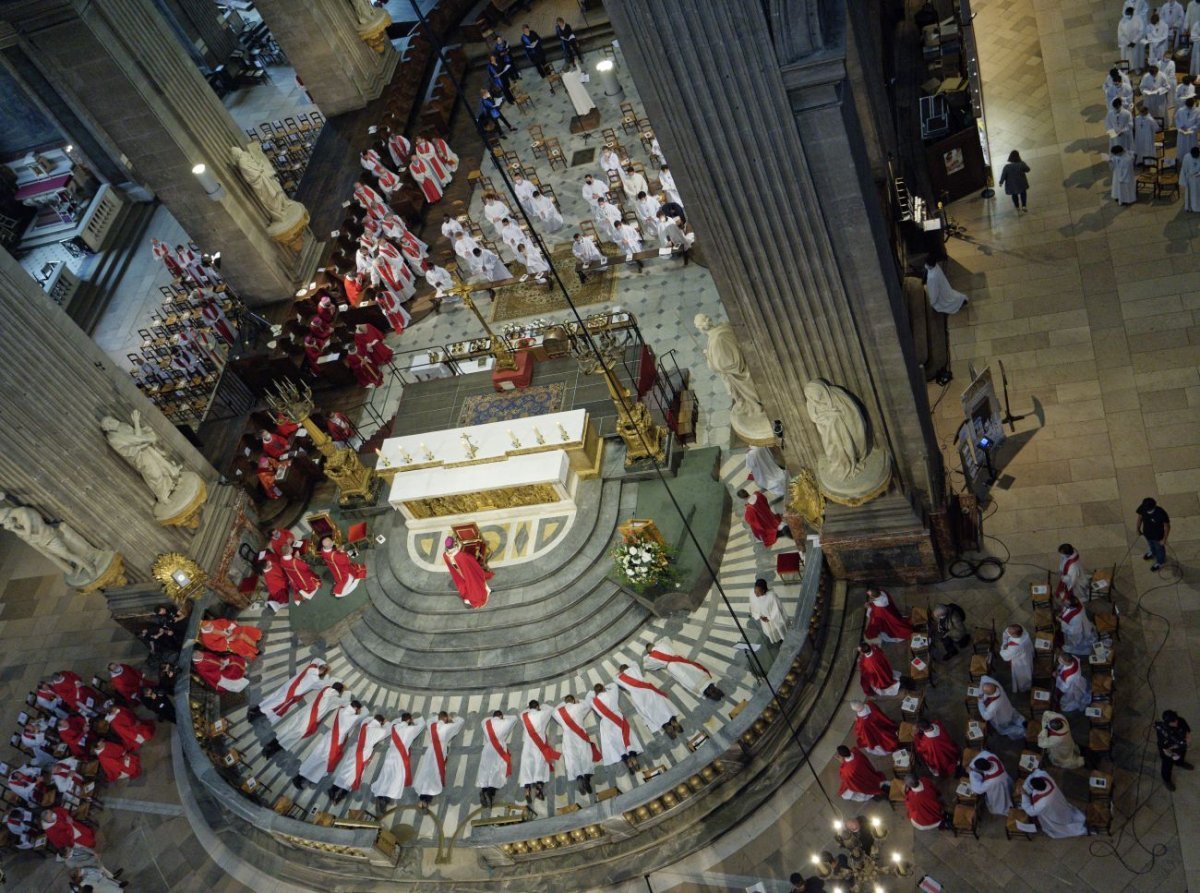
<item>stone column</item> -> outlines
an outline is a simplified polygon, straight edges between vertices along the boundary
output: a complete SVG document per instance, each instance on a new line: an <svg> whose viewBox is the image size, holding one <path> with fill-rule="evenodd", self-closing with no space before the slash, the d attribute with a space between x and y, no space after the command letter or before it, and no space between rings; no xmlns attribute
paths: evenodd
<svg viewBox="0 0 1200 893"><path fill-rule="evenodd" d="M141 413L143 425L152 429L170 458L204 479L211 491L218 473L137 388L128 374L117 367L59 307L53 304L12 256L0 248L0 381L5 382L0 408L0 486L14 501L35 507L47 517L64 519L97 548L123 553L130 582L146 581L155 556L171 550L188 551L196 535L190 530L159 525L154 515L155 500L138 474L109 446L99 423L106 414L126 419L135 408Z"/></svg>
<svg viewBox="0 0 1200 893"><path fill-rule="evenodd" d="M317 247L307 229L297 233L300 245L286 248L267 234L268 218L263 206L241 181L230 157L230 147L246 145L247 139L203 78L151 0L31 0L7 5L1 14L12 27L18 48L34 63L131 177L154 191L194 240L207 250L222 251L222 270L241 297L253 306L290 297L315 269ZM204 163L222 185L225 193L213 202L191 171L196 163Z"/></svg>
<svg viewBox="0 0 1200 893"><path fill-rule="evenodd" d="M162 0L179 24L193 41L198 40L203 42L206 59L211 66L215 66L227 63L231 55L239 46L237 38L230 28L222 23L216 6L211 0Z"/></svg>
<svg viewBox="0 0 1200 893"><path fill-rule="evenodd" d="M256 0L256 7L318 107L328 117L358 109L379 96L384 86L391 81L399 56L386 38L381 44L383 53L371 48L360 35L360 27L351 0L309 0L301 4L287 0ZM379 10L377 25L385 26L386 12Z"/></svg>
<svg viewBox="0 0 1200 893"><path fill-rule="evenodd" d="M866 405L876 444L890 450L905 488L927 507L942 503L941 467L923 386L913 366L897 271L888 249L845 71L844 11L840 4L810 0L767 0L759 5L732 0L609 0L608 8L624 55L667 156L730 319L742 335L751 372L769 414L785 423L784 453L790 467L815 467L822 448L805 410L802 388L818 376L850 389Z"/></svg>

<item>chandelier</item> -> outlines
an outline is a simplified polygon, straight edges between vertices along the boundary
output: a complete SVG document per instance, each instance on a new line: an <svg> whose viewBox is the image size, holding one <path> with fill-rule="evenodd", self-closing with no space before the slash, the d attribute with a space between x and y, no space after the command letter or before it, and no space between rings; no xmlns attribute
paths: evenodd
<svg viewBox="0 0 1200 893"><path fill-rule="evenodd" d="M886 858L883 852L883 841L888 837L888 830L879 818L874 816L869 819L860 816L832 822L834 839L840 852L836 855L828 850L811 856L811 860L818 877L833 882L832 893L888 893L880 881L885 877L910 877L913 873L913 864L905 859L896 849Z"/></svg>

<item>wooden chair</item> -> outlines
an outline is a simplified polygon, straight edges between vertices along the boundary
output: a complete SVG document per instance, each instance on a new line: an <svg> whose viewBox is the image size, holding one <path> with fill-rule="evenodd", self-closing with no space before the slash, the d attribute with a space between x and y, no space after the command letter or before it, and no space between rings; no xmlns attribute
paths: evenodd
<svg viewBox="0 0 1200 893"><path fill-rule="evenodd" d="M1033 823L1030 817L1020 808L1014 807L1009 810L1006 820L1005 832L1007 840L1012 840L1014 836L1022 836L1027 840L1033 840L1034 836L1034 832L1021 829L1017 824L1032 825Z"/></svg>
<svg viewBox="0 0 1200 893"><path fill-rule="evenodd" d="M1152 198L1156 195L1158 187L1159 171L1157 166L1147 169L1139 168L1135 181L1135 199L1144 192Z"/></svg>
<svg viewBox="0 0 1200 893"><path fill-rule="evenodd" d="M305 521L311 530L313 535L310 539L308 545L308 552L315 557L320 551L320 540L327 535L333 537L335 546L343 546L344 540L342 532L328 512L318 512L305 517Z"/></svg>
<svg viewBox="0 0 1200 893"><path fill-rule="evenodd" d="M1177 167L1165 167L1160 160L1158 174L1155 185L1154 198L1169 197L1174 200L1178 198L1180 194L1179 172Z"/></svg>
<svg viewBox="0 0 1200 893"><path fill-rule="evenodd" d="M1111 827L1113 818L1111 798L1107 800L1095 800L1088 803L1085 814L1085 824L1088 831L1092 833L1102 833L1111 836Z"/></svg>
<svg viewBox="0 0 1200 893"><path fill-rule="evenodd" d="M1030 584L1030 592L1031 606L1034 611L1041 609L1047 609L1051 607L1052 591L1050 583L1050 576L1048 573L1045 583L1036 583Z"/></svg>
<svg viewBox="0 0 1200 893"><path fill-rule="evenodd" d="M529 111L533 108L534 103L530 95L521 91L514 90L514 97L518 110L523 113Z"/></svg>
<svg viewBox="0 0 1200 893"><path fill-rule="evenodd" d="M979 819L977 802L968 803L957 802L954 807L951 827L955 837L968 833L979 839L978 824Z"/></svg>
<svg viewBox="0 0 1200 893"><path fill-rule="evenodd" d="M989 727L988 723L981 719L969 719L966 724L964 740L973 745L977 745L981 747L985 746Z"/></svg>
<svg viewBox="0 0 1200 893"><path fill-rule="evenodd" d="M1053 632L1055 628L1055 622L1053 612L1048 608L1040 608L1033 611L1033 618L1032 623L1033 627L1036 632Z"/></svg>
<svg viewBox="0 0 1200 893"><path fill-rule="evenodd" d="M1096 762L1103 756L1111 753L1112 743L1112 733L1110 729L1096 728L1094 727L1089 730L1087 749Z"/></svg>
<svg viewBox="0 0 1200 893"><path fill-rule="evenodd" d="M1031 714L1034 719L1038 719L1050 706L1051 700L1051 691L1047 688L1038 687L1034 686L1030 692L1030 702Z"/></svg>
<svg viewBox="0 0 1200 893"><path fill-rule="evenodd" d="M923 711L924 703L924 693L917 691L903 690L900 692L901 698L901 713L903 720L913 723L916 723Z"/></svg>
<svg viewBox="0 0 1200 893"><path fill-rule="evenodd" d="M913 605L910 612L910 621L915 633L919 631L924 633L928 637L930 634L930 626L931 612L928 600L926 598L924 606L918 605Z"/></svg>
<svg viewBox="0 0 1200 893"><path fill-rule="evenodd" d="M1094 601L1102 598L1113 601L1113 584L1115 573L1115 568L1093 571L1089 584L1089 598Z"/></svg>
<svg viewBox="0 0 1200 893"><path fill-rule="evenodd" d="M638 131L638 116L633 106L629 101L620 102L621 122L622 130L626 133L634 133Z"/></svg>
<svg viewBox="0 0 1200 893"><path fill-rule="evenodd" d="M993 620L989 627L983 627L977 626L973 628L972 637L972 650L974 655L991 655L995 650L995 625Z"/></svg>
<svg viewBox="0 0 1200 893"><path fill-rule="evenodd" d="M614 128L603 128L601 131L601 139L605 146L612 147L620 147L619 137Z"/></svg>
<svg viewBox="0 0 1200 893"><path fill-rule="evenodd" d="M977 682L982 676L990 674L992 656L989 652L985 654L972 654L969 665L969 676L972 682Z"/></svg>
<svg viewBox="0 0 1200 893"><path fill-rule="evenodd" d="M346 535L346 547L352 549L364 549L369 547L371 541L369 535L367 522L356 522L349 525Z"/></svg>
<svg viewBox="0 0 1200 893"><path fill-rule="evenodd" d="M547 138L545 143L547 159L552 170L554 169L556 164L561 163L566 171L569 167L569 163L557 137Z"/></svg>
<svg viewBox="0 0 1200 893"><path fill-rule="evenodd" d="M541 125L531 124L527 128L531 141L531 149L534 157L540 157L545 155L545 142L546 138Z"/></svg>
<svg viewBox="0 0 1200 893"><path fill-rule="evenodd" d="M1120 607L1114 604L1112 613L1096 614L1093 618L1093 623L1100 638L1109 638L1120 641Z"/></svg>
<svg viewBox="0 0 1200 893"><path fill-rule="evenodd" d="M1112 800L1113 775L1110 771L1094 770L1090 773L1088 787L1089 801L1106 800Z"/></svg>

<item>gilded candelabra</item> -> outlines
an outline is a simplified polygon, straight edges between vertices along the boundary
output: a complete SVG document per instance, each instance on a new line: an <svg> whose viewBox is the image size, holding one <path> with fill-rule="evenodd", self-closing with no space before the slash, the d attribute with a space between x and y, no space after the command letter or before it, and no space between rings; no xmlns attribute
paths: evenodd
<svg viewBox="0 0 1200 893"><path fill-rule="evenodd" d="M444 290L443 294L460 296L466 305L476 317L486 333L490 342L490 350L495 361L495 369L500 370L511 370L517 367L515 356L508 346L506 339L493 331L473 300L472 293L480 289L468 283L463 283Z"/></svg>
<svg viewBox="0 0 1200 893"><path fill-rule="evenodd" d="M666 431L653 421L646 405L635 398L619 380L615 370L616 358L620 348L611 333L603 332L593 337L596 345L595 352L589 350L586 342L576 348L576 357L585 374L602 374L618 414L617 432L626 445L625 465L631 465L642 459L651 458L661 463L665 457Z"/></svg>
<svg viewBox="0 0 1200 893"><path fill-rule="evenodd" d="M908 878L914 872L912 863L904 859L900 851L894 851L886 859L882 851L883 842L889 833L878 817L841 819L833 822L834 839L842 852L836 855L829 851L813 854L811 861L818 876L832 883L832 893L886 893L886 888L879 882L888 877Z"/></svg>
<svg viewBox="0 0 1200 893"><path fill-rule="evenodd" d="M338 447L311 418L314 405L311 389L305 384L296 385L286 379L276 384L276 393L267 395L267 403L277 415L285 417L305 428L313 445L325 458L324 473L339 488L339 504L345 505L355 500L373 501L376 493L377 476L374 471L363 465L355 450L347 447Z"/></svg>

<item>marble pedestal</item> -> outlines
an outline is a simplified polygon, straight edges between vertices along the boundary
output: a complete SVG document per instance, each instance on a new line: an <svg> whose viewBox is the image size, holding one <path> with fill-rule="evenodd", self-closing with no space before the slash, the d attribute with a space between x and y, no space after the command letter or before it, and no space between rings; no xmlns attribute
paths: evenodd
<svg viewBox="0 0 1200 893"><path fill-rule="evenodd" d="M857 508L828 503L821 535L821 547L834 578L855 583L887 585L902 585L939 582L943 577L931 530L902 494L892 493Z"/></svg>

